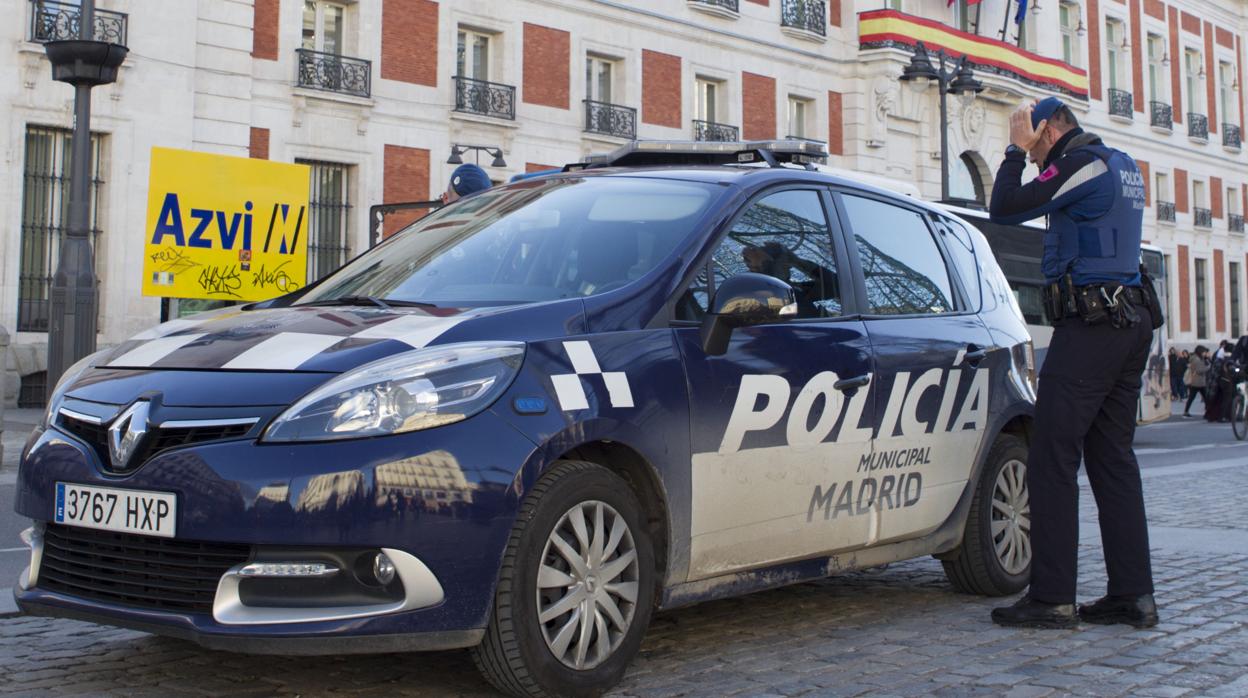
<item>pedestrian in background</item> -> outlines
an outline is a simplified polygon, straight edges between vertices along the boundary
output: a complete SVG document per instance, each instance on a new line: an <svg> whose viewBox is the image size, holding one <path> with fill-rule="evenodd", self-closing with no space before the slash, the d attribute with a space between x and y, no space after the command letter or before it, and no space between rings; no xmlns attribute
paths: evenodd
<svg viewBox="0 0 1248 698"><path fill-rule="evenodd" d="M1169 375L1169 380L1170 400L1172 401L1180 399L1180 387L1182 383L1182 374L1179 368L1180 358L1178 350L1173 346L1169 348L1167 356L1167 364Z"/></svg>
<svg viewBox="0 0 1248 698"><path fill-rule="evenodd" d="M1200 395L1203 405L1207 406L1205 395L1206 378L1209 367L1207 347L1199 344L1190 356L1184 380L1189 392L1184 411L1184 417L1190 417L1191 406L1196 397Z"/></svg>
<svg viewBox="0 0 1248 698"><path fill-rule="evenodd" d="M1177 389L1177 399L1182 401L1187 399L1188 391L1185 379L1186 372L1189 364L1190 356L1188 350L1182 350L1178 355L1172 375L1172 379L1176 381Z"/></svg>

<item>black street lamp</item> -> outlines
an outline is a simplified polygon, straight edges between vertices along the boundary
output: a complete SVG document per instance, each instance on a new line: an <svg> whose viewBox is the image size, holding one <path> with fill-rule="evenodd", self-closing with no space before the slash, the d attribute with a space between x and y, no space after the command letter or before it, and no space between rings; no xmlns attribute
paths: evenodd
<svg viewBox="0 0 1248 698"><path fill-rule="evenodd" d="M947 69L945 63L947 56L943 47L936 52L939 68L933 66L928 51L922 42L918 42L911 60L900 76L901 81L914 81L920 85L925 81L934 81L938 85L940 98L939 102L941 147L941 201L947 201L949 197L947 93L972 97L984 89L983 84L975 78L967 57L963 55ZM947 57L954 61L952 56Z"/></svg>
<svg viewBox="0 0 1248 698"><path fill-rule="evenodd" d="M65 370L78 360L95 351L97 328L97 293L92 244L90 238L90 174L92 169L90 140L91 88L114 82L128 52L127 46L95 39L95 0L82 0L79 12L79 34L77 39L48 41L44 44L46 54L51 63L53 79L73 85L75 91L74 124L71 144L70 183L67 227L60 244L59 260L51 284L49 341L46 385L49 395Z"/></svg>
<svg viewBox="0 0 1248 698"><path fill-rule="evenodd" d="M494 158L491 164L492 167L501 168L508 166L503 158L501 148L485 146L452 144L451 154L447 161L447 164L457 165L463 162L461 155L469 151L476 151L476 164L479 164L480 153L485 152Z"/></svg>

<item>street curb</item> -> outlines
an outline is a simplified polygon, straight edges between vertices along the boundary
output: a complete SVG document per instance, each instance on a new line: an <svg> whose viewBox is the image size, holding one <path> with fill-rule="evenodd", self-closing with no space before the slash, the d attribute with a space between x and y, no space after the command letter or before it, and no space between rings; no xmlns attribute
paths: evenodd
<svg viewBox="0 0 1248 698"><path fill-rule="evenodd" d="M0 590L0 619L19 616L21 612L17 607L14 598L12 588L4 588Z"/></svg>

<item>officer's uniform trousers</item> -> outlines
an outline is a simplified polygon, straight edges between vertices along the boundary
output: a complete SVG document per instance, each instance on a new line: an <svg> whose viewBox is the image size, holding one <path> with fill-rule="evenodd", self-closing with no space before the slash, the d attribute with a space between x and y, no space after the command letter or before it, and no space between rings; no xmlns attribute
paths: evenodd
<svg viewBox="0 0 1248 698"><path fill-rule="evenodd" d="M1030 595L1035 600L1051 603L1075 602L1078 548L1078 468L1083 458L1097 505L1110 595L1139 595L1153 592L1148 536L1139 467L1132 449L1142 374L1148 357L1152 334L1148 307L1136 305L1141 321L1133 328L1114 328L1108 321L1088 326L1078 317L1058 322L1040 374L1038 397L1026 479L1029 491L1033 556Z"/></svg>

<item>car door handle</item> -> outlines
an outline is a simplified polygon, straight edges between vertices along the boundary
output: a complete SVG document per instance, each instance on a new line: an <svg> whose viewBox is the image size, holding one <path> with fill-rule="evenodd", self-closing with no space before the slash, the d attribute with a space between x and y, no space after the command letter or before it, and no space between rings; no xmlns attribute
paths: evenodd
<svg viewBox="0 0 1248 698"><path fill-rule="evenodd" d="M868 373L860 376L839 380L834 384L834 388L839 391L846 391L856 389L868 385L872 376Z"/></svg>
<svg viewBox="0 0 1248 698"><path fill-rule="evenodd" d="M967 348L962 360L968 364L974 366L984 359L989 351L985 348L981 348L971 343Z"/></svg>

